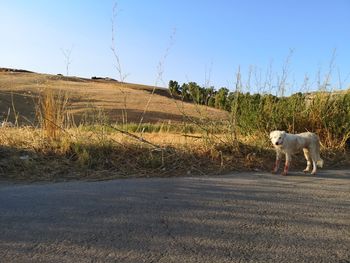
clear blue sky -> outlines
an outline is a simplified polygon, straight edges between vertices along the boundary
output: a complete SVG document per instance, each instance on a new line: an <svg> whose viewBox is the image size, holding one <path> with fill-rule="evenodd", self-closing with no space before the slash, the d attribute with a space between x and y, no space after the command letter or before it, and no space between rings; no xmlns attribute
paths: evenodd
<svg viewBox="0 0 350 263"><path fill-rule="evenodd" d="M217 88L224 86L234 89L235 74L239 65L243 74L243 80L247 79L249 68L253 67L257 76L261 75L263 80L267 70L271 67L276 81L277 75L281 75L283 64L291 50L294 50L289 63L287 84L290 92L299 91L306 73L309 77L312 85L316 83L318 72L322 78L328 71L333 51L336 50L332 84L338 88L340 79L346 89L350 82L350 0L283 0L176 0L119 0L115 34L116 44L123 72L128 74L126 81L130 82L154 85L158 74L157 65L163 60L163 78L166 83L171 79L181 82L194 81L201 85L208 81ZM65 63L61 49L68 49L72 47L70 75L87 77L96 76L106 76L118 78L111 49L111 24L113 1L107 0L2 0L0 7L0 67L9 67L26 69L44 73L65 73ZM167 53L169 48L168 55L164 61L162 57ZM259 82L253 78L252 82Z"/></svg>

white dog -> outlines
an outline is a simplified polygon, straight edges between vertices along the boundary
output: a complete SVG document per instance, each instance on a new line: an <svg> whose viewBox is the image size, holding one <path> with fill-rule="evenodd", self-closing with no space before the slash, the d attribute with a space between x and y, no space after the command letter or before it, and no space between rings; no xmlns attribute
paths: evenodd
<svg viewBox="0 0 350 263"><path fill-rule="evenodd" d="M282 175L287 175L291 160L291 156L295 153L302 150L307 161L307 165L303 172L310 172L311 166L312 164L312 169L311 174L316 174L318 165L321 169L323 165L323 161L320 157L320 146L319 137L315 133L307 132L302 133L298 134L291 134L281 131L275 130L270 133L270 138L272 143L275 148L276 152L276 159L275 166L273 170L274 173L277 173L282 155L284 153L286 157L284 170Z"/></svg>

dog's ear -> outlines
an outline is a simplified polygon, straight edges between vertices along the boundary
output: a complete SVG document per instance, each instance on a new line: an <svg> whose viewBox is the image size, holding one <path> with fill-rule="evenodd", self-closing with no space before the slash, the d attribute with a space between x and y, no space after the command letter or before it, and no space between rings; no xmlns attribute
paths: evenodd
<svg viewBox="0 0 350 263"><path fill-rule="evenodd" d="M280 135L283 137L287 134L286 133L285 131L281 131Z"/></svg>

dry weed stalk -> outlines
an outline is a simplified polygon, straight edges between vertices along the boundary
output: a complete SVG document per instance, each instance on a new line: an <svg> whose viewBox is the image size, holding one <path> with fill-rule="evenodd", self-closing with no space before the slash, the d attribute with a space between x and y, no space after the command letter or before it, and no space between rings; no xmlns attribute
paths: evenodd
<svg viewBox="0 0 350 263"><path fill-rule="evenodd" d="M68 95L62 91L54 92L54 90L47 88L40 94L39 101L36 108L39 121L40 125L42 128L46 137L52 139L57 139L61 132L65 130L67 124L68 110L67 112L68 100Z"/></svg>
<svg viewBox="0 0 350 263"><path fill-rule="evenodd" d="M277 76L277 81L278 93L280 97L284 97L287 90L286 89L288 84L287 82L289 75L290 69L289 69L292 56L295 50L291 49L282 67L282 72L281 76Z"/></svg>
<svg viewBox="0 0 350 263"><path fill-rule="evenodd" d="M144 117L146 113L147 112L153 96L157 87L159 82L161 82L165 87L165 84L163 79L164 65L165 61L169 54L170 50L174 43L174 38L176 33L176 29L175 28L170 36L170 40L168 45L163 56L159 62L157 68L157 77L155 83L155 84L149 97L144 110L140 118L138 129L139 130L143 122Z"/></svg>
<svg viewBox="0 0 350 263"><path fill-rule="evenodd" d="M128 121L127 102L127 94L124 90L125 86L124 84L126 79L128 75L123 72L122 68L118 51L116 45L115 37L115 33L116 29L115 30L116 22L116 18L118 13L117 9L118 5L116 1L113 6L112 13L112 17L111 21L112 25L111 31L112 35L111 42L111 50L113 54L115 61L115 67L119 76L118 75L119 79L121 85L118 85L118 86L120 90L123 95L123 102L122 117L122 121L123 125L127 125Z"/></svg>
<svg viewBox="0 0 350 263"><path fill-rule="evenodd" d="M71 60L71 55L73 48L73 47L72 45L70 49L65 49L61 48L61 51L65 59L65 63L66 71L66 76L69 76L69 68L72 61Z"/></svg>

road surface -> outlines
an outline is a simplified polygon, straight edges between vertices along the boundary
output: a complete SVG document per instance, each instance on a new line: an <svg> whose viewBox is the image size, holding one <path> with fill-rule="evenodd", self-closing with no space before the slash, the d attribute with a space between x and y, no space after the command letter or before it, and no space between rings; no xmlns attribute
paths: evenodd
<svg viewBox="0 0 350 263"><path fill-rule="evenodd" d="M76 182L17 184L6 182L0 183L0 262L262 262L350 262L350 171L345 170L331 171L323 171L317 176L306 176L298 172L286 177L264 173L240 173L217 177L145 178L92 182L80 181Z"/></svg>

